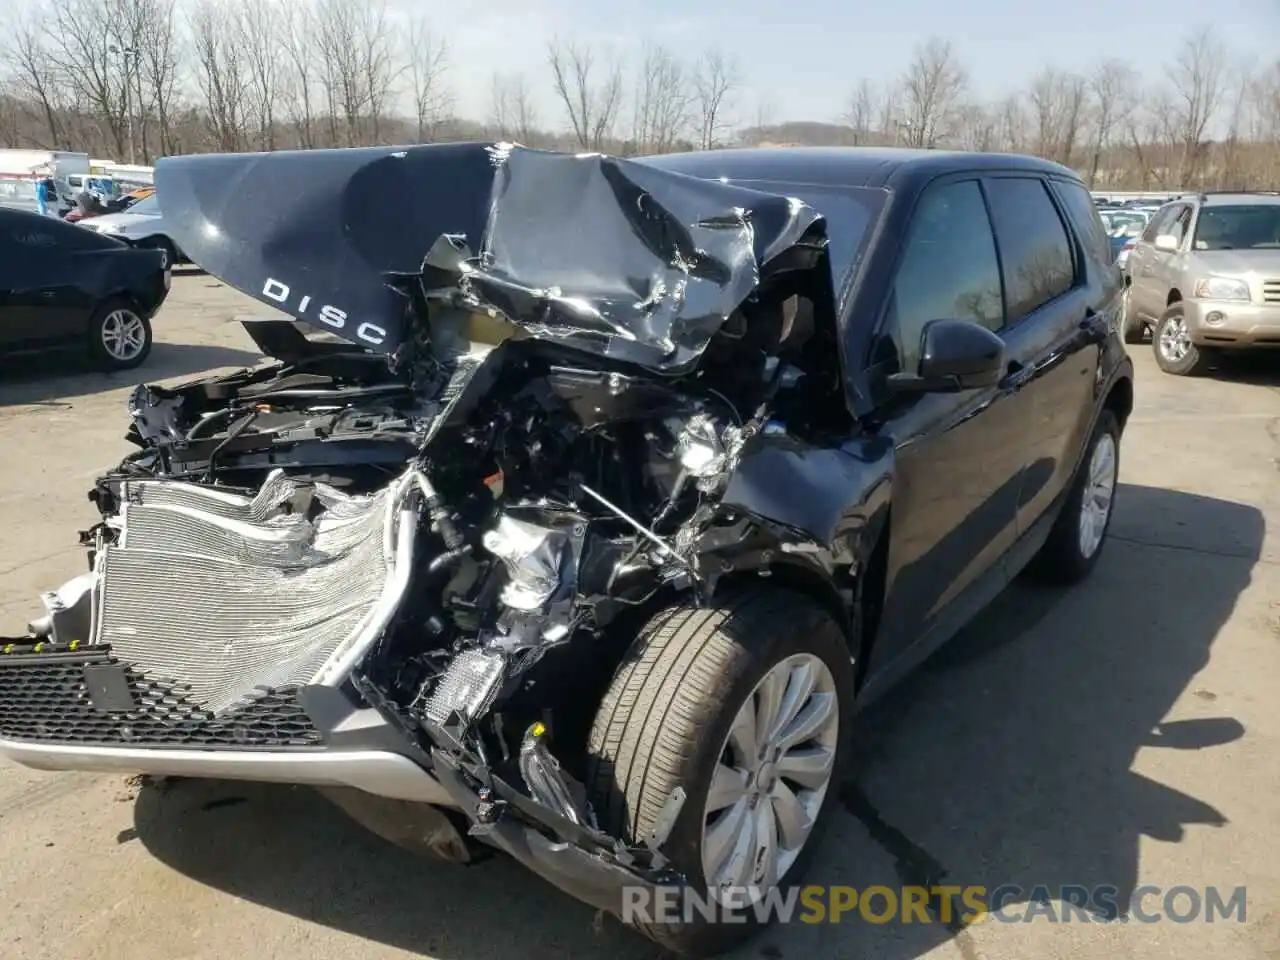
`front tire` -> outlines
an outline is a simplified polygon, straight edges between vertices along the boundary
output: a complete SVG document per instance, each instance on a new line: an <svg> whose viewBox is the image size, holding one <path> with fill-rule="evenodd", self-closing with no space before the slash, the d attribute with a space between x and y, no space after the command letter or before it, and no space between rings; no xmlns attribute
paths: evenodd
<svg viewBox="0 0 1280 960"><path fill-rule="evenodd" d="M720 601L705 610L680 605L661 611L647 623L616 673L599 707L588 742L588 784L602 829L639 844L655 829L674 790L681 787L687 797L661 850L700 896L734 887L736 902L719 892L718 901L746 922L712 923L695 910L683 911L685 923L640 922L635 925L650 938L677 952L702 954L726 950L751 936L760 925L749 905L770 887L787 885L803 874L835 802L846 748L854 682L848 639L827 611L804 595L770 585Z"/></svg>
<svg viewBox="0 0 1280 960"><path fill-rule="evenodd" d="M1181 303L1174 303L1166 311L1154 330L1152 339L1155 358L1161 370L1172 375L1191 376L1202 374L1207 370L1211 357L1208 351L1191 342L1185 316L1185 309Z"/></svg>
<svg viewBox="0 0 1280 960"><path fill-rule="evenodd" d="M1103 409L1061 510L1045 543L1032 561L1031 572L1044 580L1067 584L1081 581L1091 572L1101 554L1112 517L1118 477L1120 445L1120 426L1113 412Z"/></svg>
<svg viewBox="0 0 1280 960"><path fill-rule="evenodd" d="M123 300L112 300L100 306L90 321L88 345L91 359L98 368L109 370L120 370L131 369L143 363L151 351L153 338L150 322Z"/></svg>

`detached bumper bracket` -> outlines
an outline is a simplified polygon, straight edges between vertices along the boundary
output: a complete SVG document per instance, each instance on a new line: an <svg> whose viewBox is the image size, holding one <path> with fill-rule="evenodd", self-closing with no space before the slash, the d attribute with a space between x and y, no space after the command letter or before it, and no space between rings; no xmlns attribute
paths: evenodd
<svg viewBox="0 0 1280 960"><path fill-rule="evenodd" d="M593 838L579 836L576 843L568 839L553 839L517 817L508 815L494 823L484 824L476 834L483 841L504 851L528 868L579 901L617 916L622 914L625 888L646 887L655 893L660 886L684 885L678 875L650 876L607 859ZM467 785L457 764L441 750L432 752L435 776L474 825L481 798ZM582 829L560 817L552 811L542 809L507 784L495 778L492 789L522 815L536 820L559 837L571 836Z"/></svg>

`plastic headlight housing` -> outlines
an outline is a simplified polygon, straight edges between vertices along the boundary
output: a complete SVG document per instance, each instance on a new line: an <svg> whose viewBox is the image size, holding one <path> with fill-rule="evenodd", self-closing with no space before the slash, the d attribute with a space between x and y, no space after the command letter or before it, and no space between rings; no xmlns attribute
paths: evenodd
<svg viewBox="0 0 1280 960"><path fill-rule="evenodd" d="M1199 299L1233 301L1249 301L1251 297L1248 283L1239 279L1220 277L1208 277L1197 281L1194 290L1195 297Z"/></svg>

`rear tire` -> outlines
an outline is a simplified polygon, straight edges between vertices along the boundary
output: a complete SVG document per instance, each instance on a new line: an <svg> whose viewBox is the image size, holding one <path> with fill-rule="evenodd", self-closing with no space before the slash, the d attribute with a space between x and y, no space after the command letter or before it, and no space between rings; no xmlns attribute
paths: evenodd
<svg viewBox="0 0 1280 960"><path fill-rule="evenodd" d="M143 241L140 246L160 250L164 255L164 261L162 265L164 269L172 270L177 262L177 251L171 240L163 236L158 236Z"/></svg>
<svg viewBox="0 0 1280 960"><path fill-rule="evenodd" d="M109 371L131 369L143 363L151 351L153 339L151 323L124 300L115 299L101 305L90 320L88 345L91 361L98 367Z"/></svg>
<svg viewBox="0 0 1280 960"><path fill-rule="evenodd" d="M1046 541L1029 566L1029 572L1043 580L1065 584L1077 583L1087 577L1096 564L1104 546L1113 514L1120 458L1120 426L1112 410L1103 409L1060 512Z"/></svg>
<svg viewBox="0 0 1280 960"><path fill-rule="evenodd" d="M654 830L675 788L683 788L686 798L661 849L700 897L707 898L710 877L759 891L796 882L806 868L837 799L839 775L846 753L854 680L847 638L831 616L813 600L793 591L763 585L749 593L733 594L703 609L677 605L660 612L642 629L604 695L588 740L588 787L602 829L639 844ZM709 922L693 909L686 923L639 922L628 917L645 935L676 952L702 954L726 951L761 928L750 906L733 912L745 922ZM761 719L767 709L775 709L777 720L771 724Z"/></svg>
<svg viewBox="0 0 1280 960"><path fill-rule="evenodd" d="M1143 343L1147 332L1147 326L1141 319L1136 316L1132 307L1130 287L1126 287L1122 300L1120 321L1123 341L1127 344L1133 345Z"/></svg>
<svg viewBox="0 0 1280 960"><path fill-rule="evenodd" d="M1212 354L1209 350L1199 347L1190 341L1186 323L1184 306L1180 303L1170 305L1153 331L1152 342L1156 361L1161 370L1170 374L1182 376L1193 376L1203 374L1211 364Z"/></svg>

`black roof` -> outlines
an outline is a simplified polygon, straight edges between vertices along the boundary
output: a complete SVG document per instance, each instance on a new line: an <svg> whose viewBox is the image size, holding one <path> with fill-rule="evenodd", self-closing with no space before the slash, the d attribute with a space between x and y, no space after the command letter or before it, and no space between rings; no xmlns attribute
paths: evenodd
<svg viewBox="0 0 1280 960"><path fill-rule="evenodd" d="M871 187L887 186L900 175L933 177L953 172L973 170L1021 170L1079 179L1075 172L1061 165L1030 156L880 147L799 147L777 148L761 147L692 152L636 158L641 162L704 179L724 178L733 181L770 180L782 183L806 183L818 185L855 185Z"/></svg>

